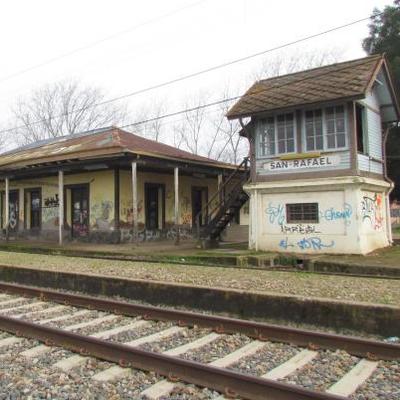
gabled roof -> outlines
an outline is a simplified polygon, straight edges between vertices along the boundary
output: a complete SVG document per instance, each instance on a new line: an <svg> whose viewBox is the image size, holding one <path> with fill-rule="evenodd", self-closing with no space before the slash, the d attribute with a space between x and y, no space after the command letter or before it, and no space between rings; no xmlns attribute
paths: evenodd
<svg viewBox="0 0 400 400"><path fill-rule="evenodd" d="M330 101L363 98L371 87L377 74L383 65L387 68L383 55L373 55L363 58L339 63L267 79L256 82L228 112L226 116L230 119L250 116L259 113L299 106ZM399 110L397 100L392 87L393 102L398 114Z"/></svg>
<svg viewBox="0 0 400 400"><path fill-rule="evenodd" d="M162 143L147 139L115 127L109 127L91 131L44 140L15 149L0 155L0 170L10 170L40 164L70 160L78 160L93 159L131 153L132 154L147 156L151 157L213 166L223 168L231 168L235 166L208 158L190 153Z"/></svg>

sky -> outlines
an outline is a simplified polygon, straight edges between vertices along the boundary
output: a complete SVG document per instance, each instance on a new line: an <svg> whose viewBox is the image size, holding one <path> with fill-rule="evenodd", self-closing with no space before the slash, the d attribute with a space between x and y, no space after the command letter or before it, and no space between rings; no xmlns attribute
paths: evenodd
<svg viewBox="0 0 400 400"><path fill-rule="evenodd" d="M10 127L11 118L10 109L17 99L26 96L33 90L43 85L61 80L77 79L86 84L103 88L110 99L232 60L281 45L370 15L374 7L382 8L393 2L380 0L314 0L292 1L244 0L112 0L94 0L1 0L0 42L2 55L0 65L0 128L5 129ZM256 58L160 89L127 99L133 122L137 108L156 99L168 102L170 110L180 109L182 102L203 91L215 100L227 84L241 90L249 84L249 77L266 56ZM308 51L337 51L341 61L365 56L360 43L368 33L367 22L363 22L333 33L327 34L300 45L287 47L285 53ZM275 57L273 51L268 57Z"/></svg>

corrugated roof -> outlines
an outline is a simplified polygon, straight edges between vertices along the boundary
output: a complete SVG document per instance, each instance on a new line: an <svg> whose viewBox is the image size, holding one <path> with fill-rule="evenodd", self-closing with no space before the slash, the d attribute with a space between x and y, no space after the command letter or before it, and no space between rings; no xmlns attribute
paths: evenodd
<svg viewBox="0 0 400 400"><path fill-rule="evenodd" d="M221 162L205 157L193 154L159 142L153 141L115 127L109 127L62 137L40 141L2 154L0 154L0 170L7 170L50 162L74 159L97 158L114 154L128 153L151 156L152 157L212 165L219 167L232 168L233 165Z"/></svg>
<svg viewBox="0 0 400 400"><path fill-rule="evenodd" d="M364 96L367 89L378 68L384 59L383 55L375 55L359 59L330 65L281 76L267 79L256 82L228 112L226 116L230 119L249 116L259 113L278 109L289 108L293 106L304 105L327 101Z"/></svg>

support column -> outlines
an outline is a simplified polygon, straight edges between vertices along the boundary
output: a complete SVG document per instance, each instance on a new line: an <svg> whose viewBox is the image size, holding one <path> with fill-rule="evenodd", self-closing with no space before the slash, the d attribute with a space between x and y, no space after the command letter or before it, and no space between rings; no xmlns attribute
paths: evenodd
<svg viewBox="0 0 400 400"><path fill-rule="evenodd" d="M64 217L64 174L62 170L59 170L58 177L58 187L59 209L59 244L62 245L63 243Z"/></svg>
<svg viewBox="0 0 400 400"><path fill-rule="evenodd" d="M9 179L7 176L5 179L5 221L6 237L7 242L9 238Z"/></svg>
<svg viewBox="0 0 400 400"><path fill-rule="evenodd" d="M137 191L137 163L133 161L131 166L132 168L132 220L133 236L133 240L136 241L137 240L138 226L138 222Z"/></svg>
<svg viewBox="0 0 400 400"><path fill-rule="evenodd" d="M117 238L117 242L119 243L121 238L120 231L120 172L118 167L114 171L114 227L115 233L116 231L118 235Z"/></svg>
<svg viewBox="0 0 400 400"><path fill-rule="evenodd" d="M179 223L179 168L175 166L174 171L174 223L176 231L176 239L175 244L178 245L180 240Z"/></svg>

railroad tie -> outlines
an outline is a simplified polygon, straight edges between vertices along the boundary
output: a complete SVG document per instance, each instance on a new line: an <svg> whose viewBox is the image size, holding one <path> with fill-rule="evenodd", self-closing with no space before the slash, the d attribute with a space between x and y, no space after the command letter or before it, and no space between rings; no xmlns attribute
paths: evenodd
<svg viewBox="0 0 400 400"><path fill-rule="evenodd" d="M216 333L211 333L194 341L174 348L163 352L163 354L173 356L178 356L187 352L188 351L197 349L221 337L221 335ZM150 400L155 400L161 397L166 396L173 390L176 384L164 379L152 385L143 391L141 392L141 396L145 397Z"/></svg>
<svg viewBox="0 0 400 400"><path fill-rule="evenodd" d="M128 325L122 326L93 334L88 336L105 340L113 336L126 331L138 328L141 328L147 325L151 325L149 321L140 320L132 323ZM84 356L79 355L76 355L63 359L59 361L52 366L66 372L83 364L89 358Z"/></svg>
<svg viewBox="0 0 400 400"><path fill-rule="evenodd" d="M115 315L108 315L108 316L97 318L93 320L79 323L62 328L66 331L71 331L97 325L101 323L110 321L119 317ZM19 354L27 358L34 358L42 355L52 350L51 346L44 345L42 344L29 349L22 352Z"/></svg>
<svg viewBox="0 0 400 400"><path fill-rule="evenodd" d="M372 374L378 366L378 362L371 361L363 359L358 363L346 374L337 382L330 387L327 391L328 393L348 397L354 393Z"/></svg>
<svg viewBox="0 0 400 400"><path fill-rule="evenodd" d="M90 313L92 311L88 310L84 310L86 309L82 310L72 314L63 315L58 317L54 317L43 320L37 321L38 324L42 325L47 324L53 322L57 322L64 321L69 319L86 315Z"/></svg>
<svg viewBox="0 0 400 400"><path fill-rule="evenodd" d="M208 364L210 365L223 368L233 364L242 358L255 354L258 351L265 346L265 343L260 341L255 340L231 353ZM166 380L162 380L151 386L142 392L141 395L144 396L150 400L157 400L169 394L177 384ZM213 333L194 342L184 345L163 353L164 354L176 356L184 353L190 350L201 347L221 336L217 334Z"/></svg>
<svg viewBox="0 0 400 400"><path fill-rule="evenodd" d="M19 298L14 298L9 300L1 301L0 303L0 307L5 306L12 304L18 303L22 301L27 301L27 298L23 297L17 297ZM4 310L0 309L0 313Z"/></svg>
<svg viewBox="0 0 400 400"><path fill-rule="evenodd" d="M37 302L27 304L14 307L12 307L0 310L0 313L6 313L4 312L14 311L22 309L28 309L28 310L37 306L39 306L47 303L40 301ZM15 315L11 315L10 317L15 318Z"/></svg>
<svg viewBox="0 0 400 400"><path fill-rule="evenodd" d="M123 344L128 346L135 347L148 343L157 341L174 335L185 330L185 328L181 327L174 326L167 329L147 336L141 337L135 340ZM103 382L118 379L127 376L130 372L130 368L123 368L118 366L114 366L98 373L93 376L94 380Z"/></svg>
<svg viewBox="0 0 400 400"><path fill-rule="evenodd" d="M295 371L301 368L314 359L318 354L318 352L305 349L296 354L296 355L260 377L264 378L274 380L282 379L289 375Z"/></svg>
<svg viewBox="0 0 400 400"><path fill-rule="evenodd" d="M47 308L47 309L35 311L27 312L20 314L13 315L12 317L15 318L29 317L33 316L37 314L44 314L44 315L52 313L57 311L62 310L66 308L66 306L60 305L59 306L55 306Z"/></svg>

